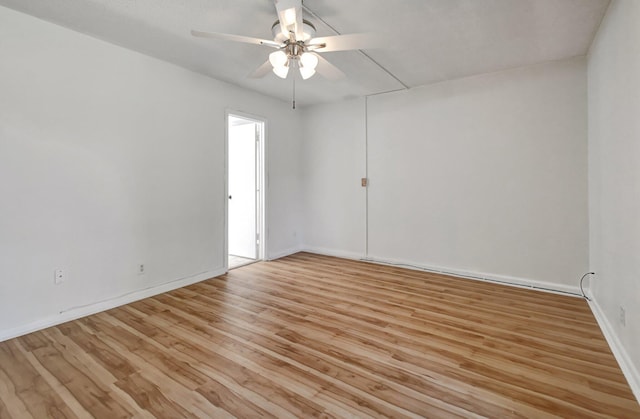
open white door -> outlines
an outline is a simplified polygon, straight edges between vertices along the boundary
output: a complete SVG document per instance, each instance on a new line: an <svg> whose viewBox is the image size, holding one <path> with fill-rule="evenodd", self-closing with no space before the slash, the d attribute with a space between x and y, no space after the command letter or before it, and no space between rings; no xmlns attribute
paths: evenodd
<svg viewBox="0 0 640 419"><path fill-rule="evenodd" d="M232 115L229 115L228 127L228 252L230 257L241 258L255 260L259 258L261 207L261 175L260 171L261 165L260 159L262 122Z"/></svg>

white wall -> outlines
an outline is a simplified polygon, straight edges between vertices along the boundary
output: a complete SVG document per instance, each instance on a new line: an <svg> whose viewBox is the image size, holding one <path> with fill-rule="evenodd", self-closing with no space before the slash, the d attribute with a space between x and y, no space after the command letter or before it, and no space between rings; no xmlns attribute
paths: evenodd
<svg viewBox="0 0 640 419"><path fill-rule="evenodd" d="M412 90L370 97L368 101L369 257L469 273L574 291L579 277L588 270L586 104L586 67L584 59L574 59L442 83ZM310 213L304 242L307 248L334 250L338 253L364 255L362 220L366 209L358 184L364 165L363 102L352 101L335 106L312 107L305 111L302 121L312 134L305 143L306 208ZM344 234L338 241L335 231Z"/></svg>
<svg viewBox="0 0 640 419"><path fill-rule="evenodd" d="M298 247L296 236L300 214L297 118L290 119L289 105L196 74L164 62L74 32L0 6L0 224L0 339L62 319L91 308L72 309L120 296L180 279L199 280L220 272L223 266L225 108L262 116L267 119L267 156L270 167L267 202L270 230L267 243L270 256ZM53 271L64 268L67 282L54 286ZM140 262L146 265L145 275L136 274Z"/></svg>
<svg viewBox="0 0 640 419"><path fill-rule="evenodd" d="M596 313L617 354L636 393L636 397L640 398L640 23L640 2L633 0L617 0L612 3L591 49L588 63L589 125L589 169L590 265L596 274L592 287L595 298ZM620 306L626 310L626 327L620 323Z"/></svg>

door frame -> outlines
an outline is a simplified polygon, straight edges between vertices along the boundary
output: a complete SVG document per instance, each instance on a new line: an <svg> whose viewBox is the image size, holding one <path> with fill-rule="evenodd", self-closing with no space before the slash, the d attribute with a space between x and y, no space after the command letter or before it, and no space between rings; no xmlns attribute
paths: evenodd
<svg viewBox="0 0 640 419"><path fill-rule="evenodd" d="M267 226L268 212L267 192L269 175L268 174L268 157L266 152L267 148L266 146L268 129L268 123L265 117L231 109L226 109L224 121L225 130L224 153L224 214L223 265L226 273L229 269L228 262L229 216L229 117L232 116L250 120L262 125L261 137L256 160L261 169L257 171L258 179L260 208L257 212L258 230L260 244L258 247L257 260L266 260L267 250L267 238L268 230Z"/></svg>

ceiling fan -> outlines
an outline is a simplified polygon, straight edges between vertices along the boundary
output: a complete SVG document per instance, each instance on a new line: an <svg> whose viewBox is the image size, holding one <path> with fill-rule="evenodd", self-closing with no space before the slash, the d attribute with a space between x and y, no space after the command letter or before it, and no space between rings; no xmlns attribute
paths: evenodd
<svg viewBox="0 0 640 419"><path fill-rule="evenodd" d="M269 54L268 60L252 73L249 77L260 78L272 71L279 77L285 79L292 68L299 70L301 77L305 80L313 76L317 72L329 80L337 80L345 77L344 73L325 59L318 53L362 49L367 47L371 42L370 36L363 34L355 34L320 37L315 37L316 30L313 24L303 18L302 9L302 0L275 0L275 5L278 16L278 20L272 25L273 40L269 40L237 35L207 32L192 30L191 35L199 37L261 45L277 49Z"/></svg>

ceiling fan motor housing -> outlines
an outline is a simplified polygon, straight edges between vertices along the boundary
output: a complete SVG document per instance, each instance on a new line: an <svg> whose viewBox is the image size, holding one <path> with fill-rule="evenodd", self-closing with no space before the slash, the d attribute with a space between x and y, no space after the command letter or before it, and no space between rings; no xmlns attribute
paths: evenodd
<svg viewBox="0 0 640 419"><path fill-rule="evenodd" d="M300 57L306 50L305 45L301 42L298 42L294 43L290 43L285 46L284 50L289 58L296 59Z"/></svg>
<svg viewBox="0 0 640 419"><path fill-rule="evenodd" d="M295 41L299 41L306 42L314 37L316 33L316 29L314 25L309 21L303 18L303 39ZM274 37L274 42L284 43L289 40L289 37L282 32L281 28L280 21L276 21L272 26L271 30Z"/></svg>

